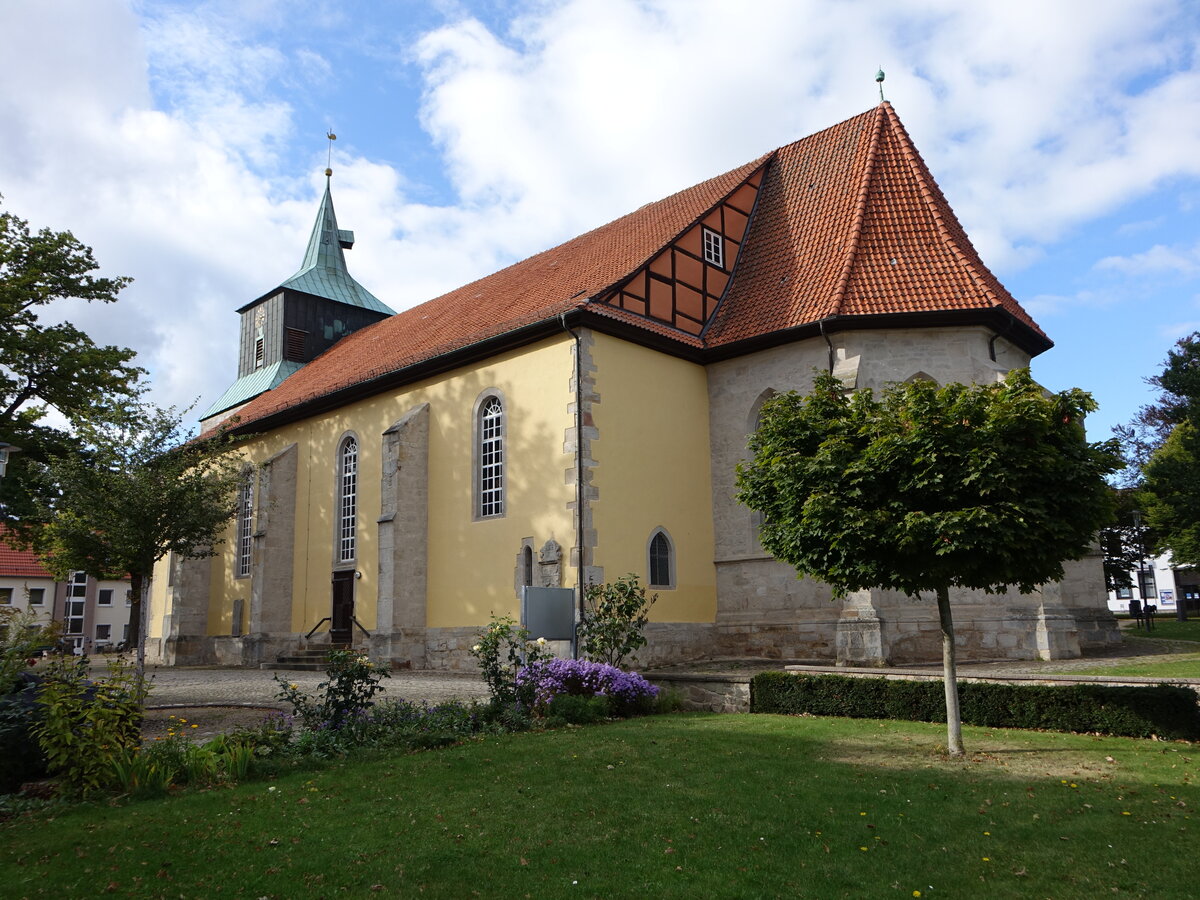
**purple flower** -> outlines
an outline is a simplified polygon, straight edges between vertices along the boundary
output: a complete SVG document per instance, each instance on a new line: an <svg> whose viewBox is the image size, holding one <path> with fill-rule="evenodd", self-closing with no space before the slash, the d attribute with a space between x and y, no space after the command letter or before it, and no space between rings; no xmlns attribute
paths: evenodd
<svg viewBox="0 0 1200 900"><path fill-rule="evenodd" d="M545 710L556 696L563 694L582 696L608 696L620 707L631 706L644 699L656 697L659 689L634 672L627 672L610 665L582 660L552 659L525 666L516 675L517 688L533 687L534 709Z"/></svg>

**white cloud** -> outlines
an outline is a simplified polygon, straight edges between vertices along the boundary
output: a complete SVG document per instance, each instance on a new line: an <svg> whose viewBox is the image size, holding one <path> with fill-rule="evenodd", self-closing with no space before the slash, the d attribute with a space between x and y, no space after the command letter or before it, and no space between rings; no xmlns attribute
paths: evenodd
<svg viewBox="0 0 1200 900"><path fill-rule="evenodd" d="M355 276L389 305L401 309L868 108L876 100L874 70L887 70L886 91L987 262L1003 273L1044 257L1046 243L1171 179L1200 175L1200 79L1191 68L1196 17L1189 7L1165 1L1023 2L758 0L733 7L725 0L568 0L518 4L505 32L492 33L462 5L444 3L449 22L396 53L404 77L375 89L381 100L411 81L422 89L421 114L455 198L450 205L432 205L413 171L375 146L339 141L334 163L338 219L359 238L349 261ZM107 272L134 274L138 280L119 305L69 313L99 339L139 347L164 402L209 401L233 378L237 308L289 275L299 264L322 179L287 169L283 152L295 142L297 105L310 86L355 74L330 63L321 30L333 22L378 54L401 29L402 11L277 2L129 3L118 0L41 0L0 11L0 54L5 60L0 161L5 207L39 225L71 229L95 249ZM1159 247L1098 263L1100 270L1195 272L1197 248ZM1028 305L1045 313L1113 302L1101 291L1035 297ZM324 168L323 148L309 171Z"/></svg>
<svg viewBox="0 0 1200 900"><path fill-rule="evenodd" d="M1200 270L1200 244L1187 248L1174 248L1159 244L1143 252L1125 256L1111 256L1103 258L1096 263L1096 269L1114 271L1126 275L1174 274L1189 277L1195 276Z"/></svg>

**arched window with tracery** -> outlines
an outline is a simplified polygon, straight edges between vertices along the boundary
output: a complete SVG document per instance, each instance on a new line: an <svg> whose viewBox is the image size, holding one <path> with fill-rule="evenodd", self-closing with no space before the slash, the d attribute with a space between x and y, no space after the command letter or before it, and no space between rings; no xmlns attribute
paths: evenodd
<svg viewBox="0 0 1200 900"><path fill-rule="evenodd" d="M358 452L357 440L352 436L347 436L340 445L338 456L337 506L338 514L338 560L343 563L355 561L356 555L357 486Z"/></svg>
<svg viewBox="0 0 1200 900"><path fill-rule="evenodd" d="M485 398L479 407L477 418L477 515L481 518L503 516L505 509L505 451L504 444L505 426L503 405L499 397L492 395Z"/></svg>
<svg viewBox="0 0 1200 900"><path fill-rule="evenodd" d="M664 529L658 528L653 532L648 545L648 580L650 588L670 589L675 587L675 562L672 542Z"/></svg>

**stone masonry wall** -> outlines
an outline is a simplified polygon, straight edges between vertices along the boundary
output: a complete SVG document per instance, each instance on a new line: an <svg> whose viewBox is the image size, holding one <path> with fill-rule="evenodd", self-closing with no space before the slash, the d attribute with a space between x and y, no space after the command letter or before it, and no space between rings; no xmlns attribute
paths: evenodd
<svg viewBox="0 0 1200 900"><path fill-rule="evenodd" d="M946 382L995 383L1011 368L1028 365L1030 357L983 326L845 332L811 339L712 364L708 366L718 609L709 654L827 661L857 666L931 661L940 658L940 629L934 602L916 602L896 592L870 591L835 603L828 587L810 579L798 579L790 566L772 560L758 544L756 516L736 501L735 466L747 457L746 444L764 400L775 393L810 390L815 370L832 371L850 388L880 390L888 384L920 377ZM959 595L952 598L960 653L967 659L1057 658L1079 654L1081 648L1109 645L1120 639L1106 602L1098 560L1093 558L1067 565L1067 578L1035 595Z"/></svg>

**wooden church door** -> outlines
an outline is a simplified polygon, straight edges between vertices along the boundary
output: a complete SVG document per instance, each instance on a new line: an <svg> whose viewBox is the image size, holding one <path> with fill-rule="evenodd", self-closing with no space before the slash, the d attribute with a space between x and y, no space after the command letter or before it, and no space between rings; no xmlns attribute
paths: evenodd
<svg viewBox="0 0 1200 900"><path fill-rule="evenodd" d="M354 571L339 571L333 573L332 590L332 604L330 638L332 643L346 645L351 644L354 612Z"/></svg>

